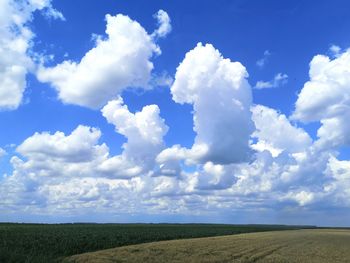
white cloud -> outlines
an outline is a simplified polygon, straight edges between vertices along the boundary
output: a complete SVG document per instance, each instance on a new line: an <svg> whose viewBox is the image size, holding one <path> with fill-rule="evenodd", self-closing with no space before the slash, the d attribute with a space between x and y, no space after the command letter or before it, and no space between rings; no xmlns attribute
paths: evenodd
<svg viewBox="0 0 350 263"><path fill-rule="evenodd" d="M142 112L139 112L134 115L129 112L122 105L118 105L119 109L113 108L112 101L103 109L110 120L116 123L119 132L127 137L128 141L123 146L123 154L110 157L109 150L106 144L98 144L101 136L100 130L84 126L78 126L71 134L66 135L62 132L58 132L51 134L46 132L40 133L36 133L32 136L26 139L16 150L24 159L15 156L11 159L15 170L14 174L19 173L32 177L36 180L41 177L50 178L64 177L73 178L85 178L89 177L98 178L121 179L129 179L136 176L140 176L152 173L155 157L161 150L163 146L162 136L166 133L167 128L158 116L158 108L149 106L145 107ZM149 132L153 132L157 129L156 125L160 125L159 129L163 129L157 134L149 134L143 129L149 127Z"/></svg>
<svg viewBox="0 0 350 263"><path fill-rule="evenodd" d="M149 60L154 56L160 54L160 50L152 38L138 22L132 20L127 16L119 14L115 16L106 15L106 38L101 36L96 39L96 46L87 52L83 57L79 63L67 60L51 68L40 67L37 74L39 80L43 82L49 82L58 91L59 97L64 103L75 104L92 108L99 108L103 106L110 100L119 96L126 88L142 88L146 89L151 88L149 84L153 63ZM164 11L160 10L157 17L160 19L159 35L164 37L167 32L168 28L165 24L167 15Z"/></svg>
<svg viewBox="0 0 350 263"><path fill-rule="evenodd" d="M318 55L313 58L310 64L310 80L306 82L299 95L296 104L296 109L293 116L295 118L306 122L309 121L315 121L336 116L348 108L348 104L347 95L350 91L350 77L348 68L350 64L350 50L347 50L339 57L333 60L326 56L322 55Z"/></svg>
<svg viewBox="0 0 350 263"><path fill-rule="evenodd" d="M34 34L28 25L32 20L34 11L44 11L46 15L55 19L64 19L63 15L52 7L50 0L28 0L22 1L4 0L0 2L0 110L13 110L19 107L22 101L24 91L27 85L26 80L27 73L33 70L34 64L32 56L29 54L33 45Z"/></svg>
<svg viewBox="0 0 350 263"><path fill-rule="evenodd" d="M24 161L17 157L13 157L13 161L15 165L15 170L27 173L33 173L33 176L57 177L64 176L72 177L77 176L93 176L96 172L96 168L99 164L108 159L109 148L104 144L99 145L98 141L102 133L97 129L84 126L79 126L68 136L61 132L50 134L46 132L41 133L37 133L25 140L22 144L17 147L17 152L27 159Z"/></svg>
<svg viewBox="0 0 350 263"><path fill-rule="evenodd" d="M152 35L154 37L164 37L170 33L172 29L171 25L171 21L169 15L163 10L159 10L154 16L158 21L159 28L154 31Z"/></svg>
<svg viewBox="0 0 350 263"><path fill-rule="evenodd" d="M261 89L276 88L280 87L284 85L288 82L288 75L280 73L279 73L275 75L273 80L269 81L258 81L255 86L254 88L257 89Z"/></svg>
<svg viewBox="0 0 350 263"><path fill-rule="evenodd" d="M304 206L314 201L315 195L315 194L311 192L305 191L301 190L303 191L297 192L291 192L286 195L285 198L285 199L289 200L287 199L293 200L300 204L302 206Z"/></svg>
<svg viewBox="0 0 350 263"><path fill-rule="evenodd" d="M170 148L168 148L162 151L157 157L157 161L160 163L162 163L173 160L176 161L181 160L187 158L188 151L186 148L182 148L181 145L175 145Z"/></svg>
<svg viewBox="0 0 350 263"><path fill-rule="evenodd" d="M124 151L122 155L110 156L108 146L98 143L102 133L98 129L85 126L79 126L69 135L59 132L52 134L46 132L34 134L17 147L17 152L21 155L10 158L13 169L13 173L5 178L0 184L0 195L2 199L2 210L8 206L17 209L30 205L33 209L53 209L57 212L61 210L66 211L73 209L78 205L82 209L89 207L93 204L99 206L102 210L104 205L109 205L119 203L127 198L135 202L129 195L134 191L138 192L142 188L144 183L136 176L147 176L148 172L145 166L137 166L145 164L145 159L140 160L142 153L135 152L135 156L131 156L131 150L141 150L145 153L148 149L137 149L133 148L136 139L143 142L149 139L145 138L138 139L132 136L147 136L147 134L137 134L135 125L141 128L148 125L154 126L153 119L158 110L151 107L145 109L136 116L129 114L127 123L118 123L118 127L129 136L128 141L124 146ZM144 142L143 146L158 145L162 143L155 137L148 140L148 144Z"/></svg>
<svg viewBox="0 0 350 263"><path fill-rule="evenodd" d="M275 210L284 209L302 207L309 207L306 209L321 209L325 202L333 202L337 199L334 192L330 193L326 188L329 183L329 177L325 175L328 161L332 156L330 152L319 152L312 145L301 153L292 154L284 152L274 158L267 150L256 154L256 159L252 162L237 165L235 170L236 182L231 188L226 190L232 194L238 196L245 204L254 201L258 202L257 207L269 207ZM342 189L342 194L348 195ZM334 206L340 206L339 202ZM245 199L246 196L251 198Z"/></svg>
<svg viewBox="0 0 350 263"><path fill-rule="evenodd" d="M317 134L320 139L317 143L321 147L338 147L342 145L350 143L350 126L347 120L350 115L350 50L347 50L331 61L329 57L322 55L318 55L313 58L310 64L310 79L304 86L298 96L295 112L293 114L292 118L305 122L316 121L320 121L322 125Z"/></svg>
<svg viewBox="0 0 350 263"><path fill-rule="evenodd" d="M265 50L262 58L256 61L256 64L259 68L263 68L267 62L269 57L270 57L271 54L269 50Z"/></svg>
<svg viewBox="0 0 350 263"><path fill-rule="evenodd" d="M132 167L136 166L141 167L142 171L154 169L153 168L156 157L164 147L163 138L169 129L165 124L163 119L161 119L159 115L160 111L157 105L149 105L144 107L141 111L134 114L129 111L126 105L123 105L123 100L120 98L110 102L102 109L102 113L109 123L113 124L115 127L117 132L123 135L127 138L127 142L122 147L123 149L122 158L128 161Z"/></svg>
<svg viewBox="0 0 350 263"><path fill-rule="evenodd" d="M327 195L332 195L336 198L329 198L333 206L350 206L350 161L342 161L338 160L334 157L329 159L329 160L326 172L325 173L330 179L324 187L324 190Z"/></svg>
<svg viewBox="0 0 350 263"><path fill-rule="evenodd" d="M152 201L152 196L160 196L170 194L177 190L178 181L164 177L152 177L152 163L163 145L162 138L168 129L158 115L160 110L154 105L144 107L142 111L134 114L130 113L120 100L109 103L103 110L108 120L114 123L118 131L127 137L128 141L123 146L124 150L122 154L110 157L107 145L98 143L102 133L97 129L84 126L79 126L69 135L59 132L52 134L46 132L34 134L16 148L21 157L13 156L11 162L14 170L12 174L0 182L0 195L2 199L2 206L0 210L27 209L24 207L31 207L31 212L39 211L43 212L66 213L72 210L86 211L92 208L99 211L108 210L112 207L118 209L118 213L129 212L134 213L138 207L144 206L147 212L151 209L147 203Z"/></svg>
<svg viewBox="0 0 350 263"><path fill-rule="evenodd" d="M330 53L335 57L338 57L341 53L342 50L339 46L335 45L331 45L331 47L329 49Z"/></svg>
<svg viewBox="0 0 350 263"><path fill-rule="evenodd" d="M212 162L208 162L203 165L202 170L199 170L197 175L198 179L196 185L196 189L205 190L217 190L226 189L230 187L234 184L237 179L235 176L233 167L229 165L212 164Z"/></svg>
<svg viewBox="0 0 350 263"><path fill-rule="evenodd" d="M155 157L162 148L162 139L167 128L159 117L156 107L146 107L141 111L132 115L120 100L109 103L103 110L108 120L116 126L116 130L126 136L128 140L123 146L124 150L121 155L110 156L108 148L105 144L98 144L102 133L97 129L79 125L69 136L59 132L53 134L45 133L37 133L25 140L16 150L22 155L11 159L14 170L12 174L4 178L0 184L0 196L2 200L1 211L8 211L30 209L31 213L69 215L73 212L83 214L92 212L99 213L115 211L115 214L126 213L141 213L148 214L157 213L168 214L175 213L202 214L210 211L215 213L227 209L233 211L245 212L251 209L272 209L276 211L287 206L310 208L319 206L319 202L331 203L335 206L343 206L350 195L348 189L350 169L348 161L338 161L327 152L316 152L314 147L310 146L301 153L283 153L274 158L268 151L256 153L253 161L237 164L222 165L209 162L195 166L195 171L186 173L186 165L173 162L184 158L189 150L176 145L159 153L156 161L179 165L155 171ZM139 148L144 152L149 151L150 158L147 162L139 160L140 154L132 146L136 141L147 149ZM151 131L156 131L154 136L148 136ZM277 118L282 120L282 128L285 124L283 118ZM154 146L158 151L150 150Z"/></svg>
<svg viewBox="0 0 350 263"><path fill-rule="evenodd" d="M232 62L228 59L224 59L220 53L210 43L203 46L200 42L195 48L187 53L184 60L180 64L177 69L174 82L171 88L173 100L178 103L188 103L193 105L193 110L194 130L197 134L192 149L202 149L202 154L198 157L198 161L203 163L210 161L220 164L244 161L248 159L250 152L248 143L250 134L253 130L250 108L252 98L250 85L246 79L248 75L245 68L238 62Z"/></svg>
<svg viewBox="0 0 350 263"><path fill-rule="evenodd" d="M165 148L164 137L168 130L157 105L148 105L133 114L120 97L107 103L101 111L106 120L115 126L115 130L126 138L121 154L112 156L106 144L100 142L101 130L81 125L69 134L61 132L52 133L44 132L34 134L17 147L18 156L11 157L13 173L4 177L0 184L1 212L20 210L32 213L65 215L98 213L157 214L180 214L199 215L229 211L241 214L248 211L271 211L283 213L286 209L321 210L326 206L349 207L350 194L349 189L350 162L336 159L336 150L320 146L320 140L315 143L305 131L290 122L286 116L273 109L260 105L251 106L251 89L247 81L247 72L241 64L224 58L213 46L200 44L188 53L177 69L171 92L175 102L193 104L194 129L196 133L193 146L189 149L178 144ZM319 137L338 142L341 135L347 137L346 111L328 116L328 111L324 108L320 120L323 125L318 132ZM329 83L345 81L346 77L334 79ZM332 132L330 127L337 127Z"/></svg>
<svg viewBox="0 0 350 263"><path fill-rule="evenodd" d="M53 7L51 1L53 0L27 0L28 4L27 8L31 8L33 10L43 10L45 15L49 18L62 20L65 21L65 18L62 13L55 9ZM26 4L27 3L24 3L24 7Z"/></svg>
<svg viewBox="0 0 350 263"><path fill-rule="evenodd" d="M46 132L41 133L37 133L25 140L22 144L17 147L17 152L30 159L59 159L60 161L71 162L87 162L92 160L97 153L98 155L101 151L105 152L106 150L104 145L96 147L95 146L101 136L101 132L96 129L84 126L80 126L75 130L73 131L71 135L67 136L61 132L57 132L52 135Z"/></svg>
<svg viewBox="0 0 350 263"><path fill-rule="evenodd" d="M267 146L264 150L267 149L268 151L268 146L275 149L282 151L287 151L292 153L305 151L312 144L312 140L310 137L303 129L293 126L286 117L285 115L279 113L275 110L261 105L257 105L252 108L253 115L252 117L255 124L256 130L252 135L258 139L258 146L262 144Z"/></svg>

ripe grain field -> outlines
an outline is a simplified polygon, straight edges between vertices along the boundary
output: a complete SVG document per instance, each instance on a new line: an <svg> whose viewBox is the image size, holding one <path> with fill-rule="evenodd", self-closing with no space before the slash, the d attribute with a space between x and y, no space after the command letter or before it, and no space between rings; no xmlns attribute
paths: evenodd
<svg viewBox="0 0 350 263"><path fill-rule="evenodd" d="M154 263L167 262L235 262L240 263L244 262L291 263L346 263L350 262L350 230L320 229L313 230L297 230L242 234L238 235L192 239L168 241L157 242L123 247L78 255L66 259L66 262L77 262L75 263L90 262L98 263L107 262L140 262L145 263L150 262Z"/></svg>

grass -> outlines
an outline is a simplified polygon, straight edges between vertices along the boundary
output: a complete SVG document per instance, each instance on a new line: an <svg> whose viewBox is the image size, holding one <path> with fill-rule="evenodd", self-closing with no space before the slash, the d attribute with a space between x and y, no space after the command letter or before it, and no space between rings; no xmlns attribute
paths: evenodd
<svg viewBox="0 0 350 263"><path fill-rule="evenodd" d="M55 225L41 224L0 224L0 262L14 262L18 263L23 262L58 262L68 256L81 253L142 243L166 240L215 236L275 230L297 229L303 227L295 226L271 225L231 225L197 224L59 224Z"/></svg>
<svg viewBox="0 0 350 263"><path fill-rule="evenodd" d="M256 263L301 263L305 262L310 263L343 263L350 262L350 230L320 229L314 230L277 231L273 232L255 233L237 235L194 239L167 241L128 246L91 253L84 254L71 257L66 260L68 262L83 263L118 262L151 263L172 262L186 262L193 263L197 262L210 263L217 262Z"/></svg>

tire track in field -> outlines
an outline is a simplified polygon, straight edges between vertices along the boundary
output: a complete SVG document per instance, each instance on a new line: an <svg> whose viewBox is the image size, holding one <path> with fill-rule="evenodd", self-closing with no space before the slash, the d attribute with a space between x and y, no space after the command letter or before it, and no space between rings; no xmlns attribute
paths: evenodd
<svg viewBox="0 0 350 263"><path fill-rule="evenodd" d="M264 251L259 254L251 256L251 259L250 257L249 262L253 263L258 262L269 256L273 254L277 251L282 249L283 248L287 247L287 245L280 245L282 246L278 246L269 250Z"/></svg>

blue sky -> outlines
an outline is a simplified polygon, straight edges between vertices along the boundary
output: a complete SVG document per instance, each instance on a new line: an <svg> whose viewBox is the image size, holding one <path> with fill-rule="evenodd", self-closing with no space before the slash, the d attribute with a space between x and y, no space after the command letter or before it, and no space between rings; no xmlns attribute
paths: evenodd
<svg viewBox="0 0 350 263"><path fill-rule="evenodd" d="M350 131L346 120L350 113L350 72L349 3L345 1L200 1L97 1L5 0L0 12L0 36L0 96L0 198L0 221L60 222L89 221L91 211L95 211L94 222L172 221L184 222L267 223L346 225L349 218L350 165L349 155Z"/></svg>

